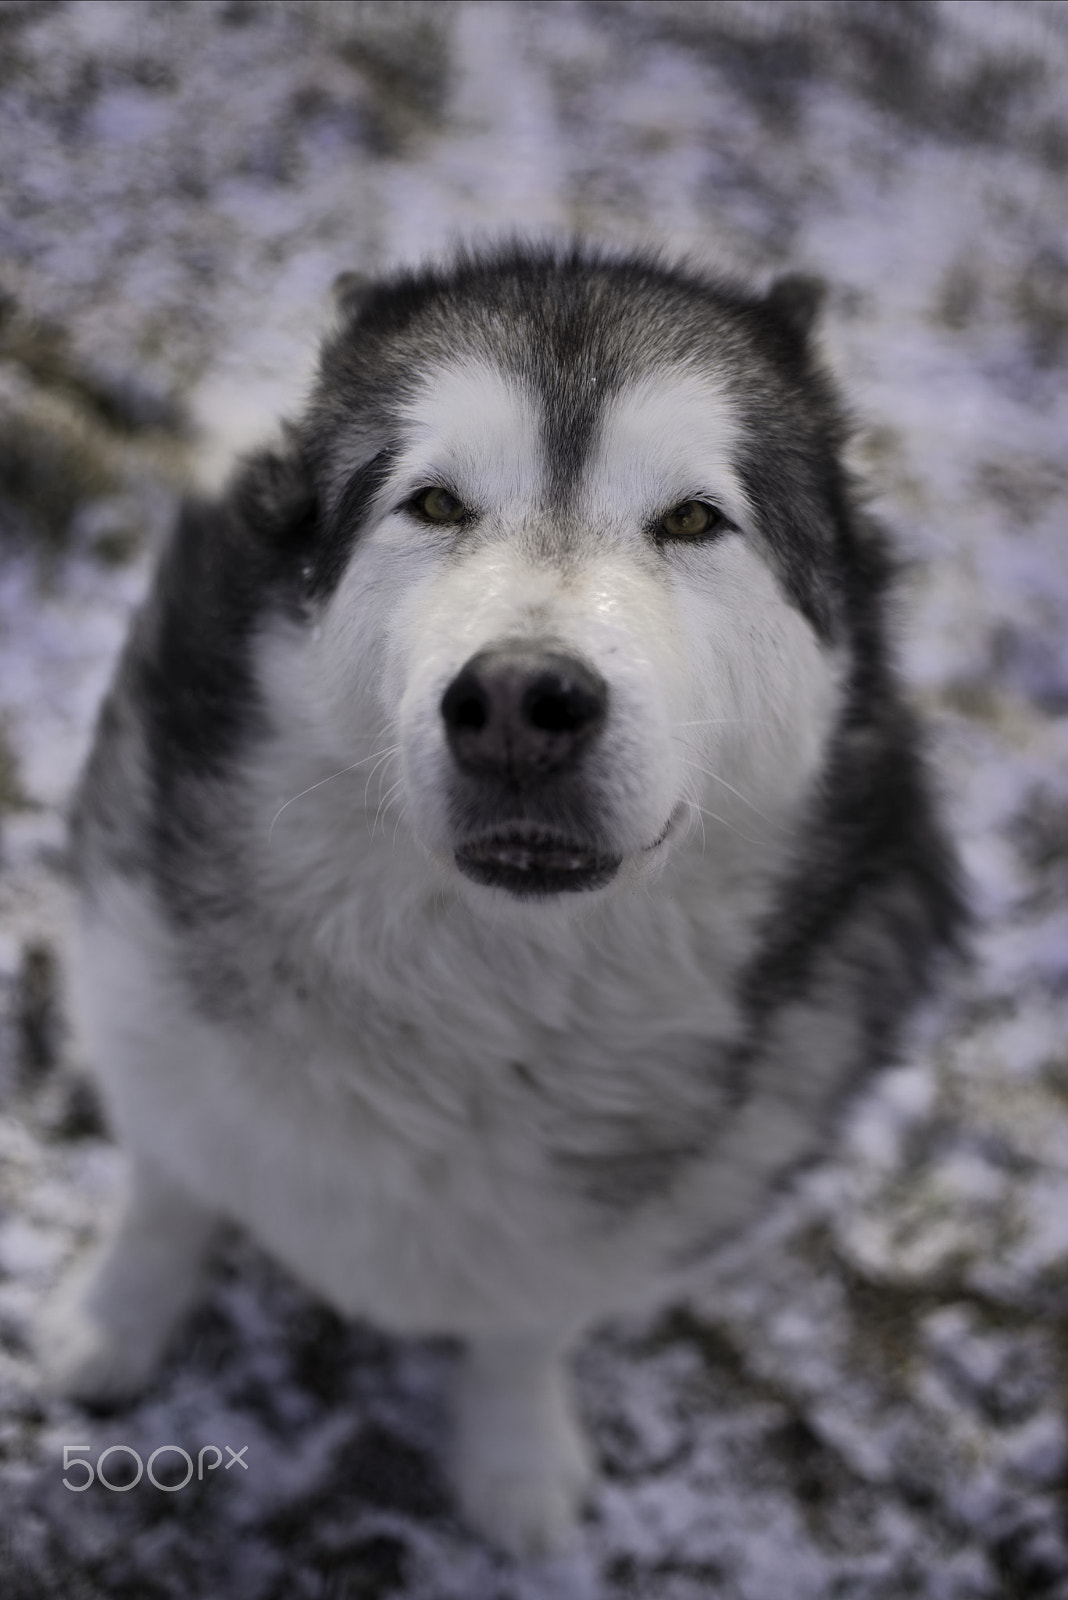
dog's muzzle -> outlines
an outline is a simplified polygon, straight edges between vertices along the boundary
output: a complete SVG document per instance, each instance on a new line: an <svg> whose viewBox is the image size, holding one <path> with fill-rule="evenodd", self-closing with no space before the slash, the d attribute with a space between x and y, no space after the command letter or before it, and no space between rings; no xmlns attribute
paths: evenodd
<svg viewBox="0 0 1068 1600"><path fill-rule="evenodd" d="M456 866L472 880L523 896L543 896L594 888L610 880L621 861L538 815L555 809L553 798L574 772L606 722L608 685L592 666L569 652L525 640L484 649L469 660L447 688L440 705L448 747L460 775L483 796L493 795L501 819L465 839L455 852Z"/></svg>

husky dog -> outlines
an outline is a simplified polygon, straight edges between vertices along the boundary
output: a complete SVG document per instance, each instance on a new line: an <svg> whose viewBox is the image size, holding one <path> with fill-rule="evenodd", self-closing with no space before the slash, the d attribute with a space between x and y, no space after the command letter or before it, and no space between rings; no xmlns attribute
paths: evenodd
<svg viewBox="0 0 1068 1600"><path fill-rule="evenodd" d="M346 283L307 410L274 447L244 461L220 501L186 507L125 649L74 809L81 933L74 991L113 1125L131 1157L128 1195L110 1234L45 1315L41 1353L54 1386L76 1398L116 1399L144 1384L194 1295L218 1219L237 1221L334 1308L399 1332L464 1339L453 1454L458 1501L472 1525L512 1552L546 1552L566 1542L589 1482L588 1453L567 1396L566 1351L593 1319L682 1292L695 1264L750 1223L782 1182L821 1151L846 1095L893 1050L895 1032L962 918L955 868L932 805L915 726L898 688L883 627L889 558L842 468L843 414L809 343L819 288L789 276L762 293L643 257L572 247L510 245L371 284Z"/></svg>

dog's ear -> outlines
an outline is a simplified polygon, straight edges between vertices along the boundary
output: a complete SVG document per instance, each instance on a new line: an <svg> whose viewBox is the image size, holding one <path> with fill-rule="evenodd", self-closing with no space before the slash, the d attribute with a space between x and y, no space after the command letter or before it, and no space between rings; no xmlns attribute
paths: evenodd
<svg viewBox="0 0 1068 1600"><path fill-rule="evenodd" d="M800 273L788 273L773 281L765 297L764 306L777 322L802 342L807 341L826 300L827 286L824 280L815 275Z"/></svg>
<svg viewBox="0 0 1068 1600"><path fill-rule="evenodd" d="M240 465L231 485L232 502L242 521L259 542L280 551L305 545L315 529L318 511L315 481L295 429L284 424L279 445L272 449L264 449L245 459Z"/></svg>
<svg viewBox="0 0 1068 1600"><path fill-rule="evenodd" d="M365 301L372 282L368 275L354 270L341 272L333 281L331 292L334 305L339 317L344 321L350 321L358 314Z"/></svg>

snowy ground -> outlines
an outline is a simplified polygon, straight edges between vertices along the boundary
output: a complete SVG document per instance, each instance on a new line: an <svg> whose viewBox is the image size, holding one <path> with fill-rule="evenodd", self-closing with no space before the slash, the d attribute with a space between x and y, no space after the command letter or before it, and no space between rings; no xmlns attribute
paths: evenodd
<svg viewBox="0 0 1068 1600"><path fill-rule="evenodd" d="M1061 3L686 3L402 3L0 3L0 1556L0 1593L91 1600L373 1600L524 1600L575 1593L662 1600L794 1600L1068 1596L1068 1337L1068 387L1068 7ZM477 1545L452 1516L440 1466L448 1348L394 1345L337 1321L236 1238L175 1362L141 1406L106 1419L40 1399L26 1341L32 1308L92 1231L115 1181L115 1156L73 1063L61 1016L62 810L150 551L188 474L219 475L225 441L252 439L302 386L334 273L412 257L469 231L520 226L656 241L753 270L800 264L829 278L828 347L865 425L857 451L907 560L902 651L915 696L925 707L981 918L973 970L919 1029L906 1063L868 1099L834 1160L689 1306L600 1333L582 1353L578 1380L604 1472L582 1559L558 1571L518 1573ZM246 1463L177 1492L64 1488L63 1445L156 1447L248 1446Z"/></svg>

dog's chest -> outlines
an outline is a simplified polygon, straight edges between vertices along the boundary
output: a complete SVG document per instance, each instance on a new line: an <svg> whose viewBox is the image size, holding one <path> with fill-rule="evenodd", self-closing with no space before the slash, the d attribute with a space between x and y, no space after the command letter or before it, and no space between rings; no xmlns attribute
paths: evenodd
<svg viewBox="0 0 1068 1600"><path fill-rule="evenodd" d="M708 939L685 916L659 925L660 960L635 961L634 941L603 930L598 954L562 939L532 948L509 944L502 929L475 941L441 936L441 928L392 948L382 936L344 994L281 985L256 1029L256 1044L235 1063L245 1127L229 1148L275 1152L268 1185L258 1170L243 1176L249 1190L264 1188L250 1223L279 1253L306 1271L313 1262L321 1287L377 1283L376 1314L401 1326L435 1326L436 1306L468 1304L474 1316L487 1280L486 1298L576 1301L590 1292L572 1280L599 1275L615 1295L623 1277L649 1275L632 1229L647 1201L663 1198L682 1166L696 1154L719 1108L723 1057L736 1020L729 989L700 969Z"/></svg>
<svg viewBox="0 0 1068 1600"><path fill-rule="evenodd" d="M432 1168L440 1185L476 1166L505 1186L527 1174L533 1183L591 1195L613 1186L629 1163L635 1201L657 1167L704 1141L721 1103L726 1053L739 1028L736 975L752 939L753 897L722 897L716 906L698 894L658 903L642 899L615 916L531 934L474 918L463 906L418 908L394 923L349 904L344 928L319 929L331 959L300 982L273 987L263 1021L277 1062L297 1061L306 1101L351 1130L371 1165L416 1163L411 1182Z"/></svg>
<svg viewBox="0 0 1068 1600"><path fill-rule="evenodd" d="M110 966L130 993L125 1025L137 1036L111 1057L125 1136L191 1182L206 1201L239 1221L343 1311L363 1311L399 1328L462 1329L496 1316L534 1317L548 1305L606 1307L647 1281L660 1246L641 1246L642 1220L709 1138L720 1106L724 1056L739 1025L733 993L738 968L752 942L753 901L695 893L674 899L635 896L620 914L527 937L436 900L391 913L348 892L285 935L264 916L253 939L213 941L212 964L243 960L250 1005L226 1018L180 999L170 941L150 918L136 943L128 907ZM107 939L94 939L98 963Z"/></svg>

